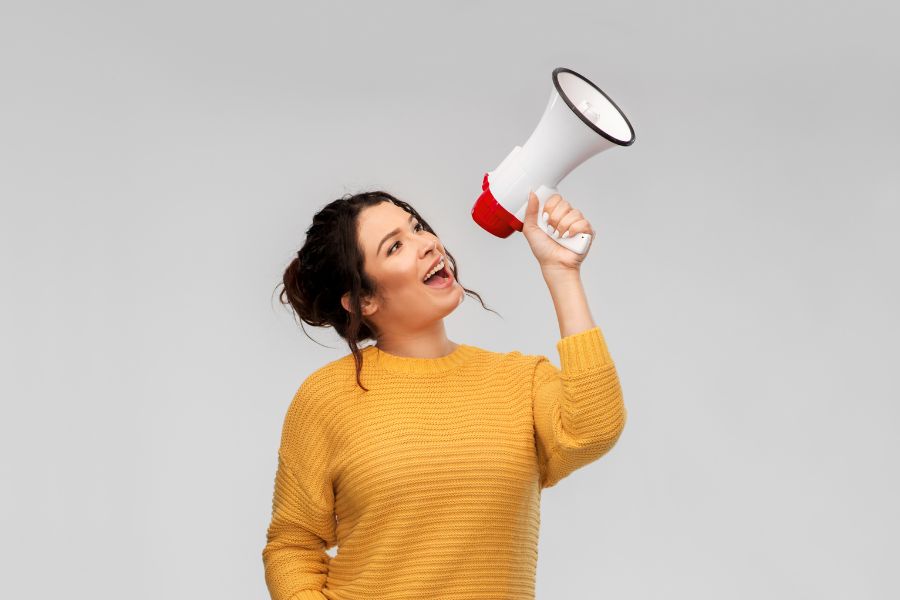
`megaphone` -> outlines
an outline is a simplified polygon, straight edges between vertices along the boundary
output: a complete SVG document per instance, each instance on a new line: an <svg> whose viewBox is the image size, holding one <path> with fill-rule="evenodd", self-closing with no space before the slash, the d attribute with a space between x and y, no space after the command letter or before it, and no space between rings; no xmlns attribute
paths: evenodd
<svg viewBox="0 0 900 600"><path fill-rule="evenodd" d="M515 147L495 169L484 174L482 192L472 208L472 217L482 228L500 238L506 238L515 231L522 231L530 192L534 191L540 202L538 215L542 214L545 201L558 192L557 186L572 170L594 155L616 146L630 146L635 140L634 130L623 112L602 90L582 75L568 68L559 67L552 71L553 87L549 101L538 124L524 145ZM581 255L585 252L590 242L590 234L580 233L567 239L550 238ZM548 226L544 229L549 235L554 229Z"/></svg>

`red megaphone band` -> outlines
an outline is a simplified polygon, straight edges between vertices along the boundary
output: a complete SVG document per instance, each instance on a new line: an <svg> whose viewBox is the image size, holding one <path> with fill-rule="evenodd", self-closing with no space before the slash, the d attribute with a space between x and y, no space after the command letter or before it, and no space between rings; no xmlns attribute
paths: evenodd
<svg viewBox="0 0 900 600"><path fill-rule="evenodd" d="M516 231L522 231L523 223L500 204L496 200L490 190L488 176L485 172L482 185L483 191L474 205L471 212L473 218L476 223L491 234L501 238L506 238Z"/></svg>

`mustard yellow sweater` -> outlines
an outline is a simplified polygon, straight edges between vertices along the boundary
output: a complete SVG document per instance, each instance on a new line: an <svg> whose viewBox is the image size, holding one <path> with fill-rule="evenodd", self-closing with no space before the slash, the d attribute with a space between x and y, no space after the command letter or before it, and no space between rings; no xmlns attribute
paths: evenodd
<svg viewBox="0 0 900 600"><path fill-rule="evenodd" d="M274 600L532 600L535 591L541 491L608 452L618 440L627 419L620 384L602 333L598 327L559 339L560 370L544 356L496 352L461 344L448 356L432 359L399 357L371 345L362 349L364 361L361 379L369 393L356 386L353 356L349 354L315 371L302 383L286 412L279 449L271 520L262 554L268 591ZM324 551L338 545L334 558Z"/></svg>

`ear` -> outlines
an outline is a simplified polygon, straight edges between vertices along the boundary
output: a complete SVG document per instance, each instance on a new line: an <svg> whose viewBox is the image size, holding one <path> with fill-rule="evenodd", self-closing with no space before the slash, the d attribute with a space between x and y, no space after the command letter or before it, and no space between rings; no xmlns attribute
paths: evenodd
<svg viewBox="0 0 900 600"><path fill-rule="evenodd" d="M378 305L376 301L364 296L361 300L361 309L364 317L368 317L373 314L378 310ZM350 312L350 303L349 292L348 292L341 296L341 304L348 313Z"/></svg>

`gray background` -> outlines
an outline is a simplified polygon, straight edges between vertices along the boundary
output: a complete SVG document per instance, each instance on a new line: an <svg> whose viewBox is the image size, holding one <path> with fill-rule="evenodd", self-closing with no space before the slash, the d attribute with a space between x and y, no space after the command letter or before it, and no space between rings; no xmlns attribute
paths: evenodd
<svg viewBox="0 0 900 600"><path fill-rule="evenodd" d="M500 319L470 298L446 321L451 340L495 350L545 354L558 365L553 305L524 237L495 238L476 227L469 214L485 173L528 137L547 103L552 68L564 65L588 76L621 106L636 128L636 143L587 160L559 186L565 197L585 212L599 234L582 269L592 311L616 359L629 411L627 430L611 453L543 494L538 598L897 598L898 516L898 276L898 79L897 10L884 3L763 2L420 3L180 2L3 3L0 16L2 199L2 359L0 596L14 598L264 598L262 561L282 416L294 392L310 371L348 352L331 330L309 330L325 347L310 342L274 297L275 286L317 208L344 193L382 187L416 205L459 261L461 280L504 316Z"/></svg>

